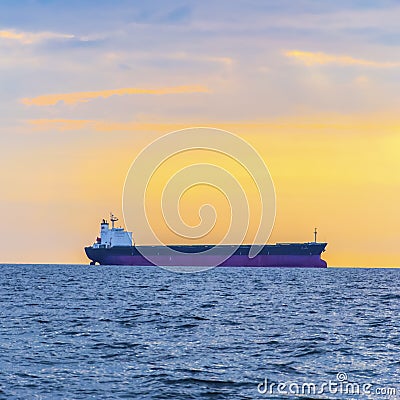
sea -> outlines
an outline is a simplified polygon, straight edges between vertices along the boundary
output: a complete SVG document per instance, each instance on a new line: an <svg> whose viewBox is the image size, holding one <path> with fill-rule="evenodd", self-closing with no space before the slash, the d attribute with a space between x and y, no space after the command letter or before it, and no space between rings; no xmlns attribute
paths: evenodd
<svg viewBox="0 0 400 400"><path fill-rule="evenodd" d="M400 269L330 268L326 269L220 268L189 274L175 273L156 267L65 265L1 265L0 282L1 323L0 340L0 399L183 399L400 399Z"/></svg>

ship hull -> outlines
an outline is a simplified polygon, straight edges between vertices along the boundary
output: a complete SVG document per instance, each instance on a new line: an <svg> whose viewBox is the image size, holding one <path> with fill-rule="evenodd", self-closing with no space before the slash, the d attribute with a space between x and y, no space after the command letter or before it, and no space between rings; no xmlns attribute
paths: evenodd
<svg viewBox="0 0 400 400"><path fill-rule="evenodd" d="M89 259L94 263L104 265L161 266L171 267L176 266L197 266L202 265L206 266L215 265L222 267L277 267L322 268L327 268L327 263L321 257L321 253L325 250L326 243L320 243L310 244L266 245L259 254L254 257L248 257L249 246L240 246L236 251L221 262L221 254L229 249L223 247L218 255L209 255L199 254L199 250L204 250L204 247L200 249L193 246L176 246L173 248L181 253L174 255L162 254L165 248L159 247L152 247L151 262L134 246L130 247L98 248L86 247L85 251Z"/></svg>

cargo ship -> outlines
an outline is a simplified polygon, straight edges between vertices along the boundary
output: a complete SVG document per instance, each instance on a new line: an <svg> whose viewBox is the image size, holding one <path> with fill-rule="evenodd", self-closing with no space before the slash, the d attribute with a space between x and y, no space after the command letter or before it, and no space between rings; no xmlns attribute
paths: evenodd
<svg viewBox="0 0 400 400"><path fill-rule="evenodd" d="M111 265L154 266L208 266L212 265L224 267L291 267L314 268L327 268L327 263L320 256L325 250L327 243L317 241L317 229L314 230L314 241L301 243L279 243L262 245L255 256L250 255L251 245L181 245L159 246L138 246L133 243L132 234L121 227L115 227L115 222L119 220L112 213L110 217L111 229L108 221L103 219L100 226L100 235L92 245L85 248L86 255L91 260L90 264Z"/></svg>

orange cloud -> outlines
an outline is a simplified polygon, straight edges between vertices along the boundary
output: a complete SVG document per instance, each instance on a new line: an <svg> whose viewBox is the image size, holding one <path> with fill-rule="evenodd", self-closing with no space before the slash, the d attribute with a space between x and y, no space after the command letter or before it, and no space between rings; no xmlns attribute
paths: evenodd
<svg viewBox="0 0 400 400"><path fill-rule="evenodd" d="M183 86L169 87L154 89L130 88L126 88L88 92L81 92L58 94L53 94L43 95L32 98L24 98L20 101L26 105L46 106L50 105L54 105L61 101L67 104L75 104L81 102L87 102L93 99L100 98L107 98L116 95L150 94L155 95L176 94L191 93L208 93L209 89L203 86L196 85L198 86Z"/></svg>
<svg viewBox="0 0 400 400"><path fill-rule="evenodd" d="M142 131L165 132L181 129L192 126L191 124L173 123L151 123L129 122L104 121L98 120L84 120L62 119L35 119L33 120L27 120L28 124L33 126L40 130L65 131L71 131L83 129L90 129L97 132L134 131Z"/></svg>
<svg viewBox="0 0 400 400"><path fill-rule="evenodd" d="M345 66L349 66L354 65L370 67L381 68L387 68L400 67L400 62L380 62L361 59L354 58L350 56L342 55L332 55L321 52L310 52L295 50L290 50L283 53L286 57L292 58L297 60L308 66L333 64Z"/></svg>
<svg viewBox="0 0 400 400"><path fill-rule="evenodd" d="M20 32L13 30L0 30L0 39L14 40L19 42L23 44L30 44L44 40L51 39L71 39L75 37L74 35L66 34L51 32L39 32L35 33L31 32L24 32L20 31Z"/></svg>
<svg viewBox="0 0 400 400"><path fill-rule="evenodd" d="M93 120L83 120L61 119L37 119L35 120L29 120L28 123L38 128L51 129L55 129L60 131L73 130L78 130L94 124L97 122Z"/></svg>

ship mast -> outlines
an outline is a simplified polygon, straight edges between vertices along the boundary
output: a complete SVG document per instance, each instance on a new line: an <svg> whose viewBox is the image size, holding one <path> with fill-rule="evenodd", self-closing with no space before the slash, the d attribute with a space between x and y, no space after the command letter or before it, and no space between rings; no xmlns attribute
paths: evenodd
<svg viewBox="0 0 400 400"><path fill-rule="evenodd" d="M113 230L115 226L115 222L119 220L118 219L116 216L115 217L111 211L110 213L110 220L112 224L112 228Z"/></svg>
<svg viewBox="0 0 400 400"><path fill-rule="evenodd" d="M317 228L315 228L314 231L314 241L316 244L317 240Z"/></svg>

